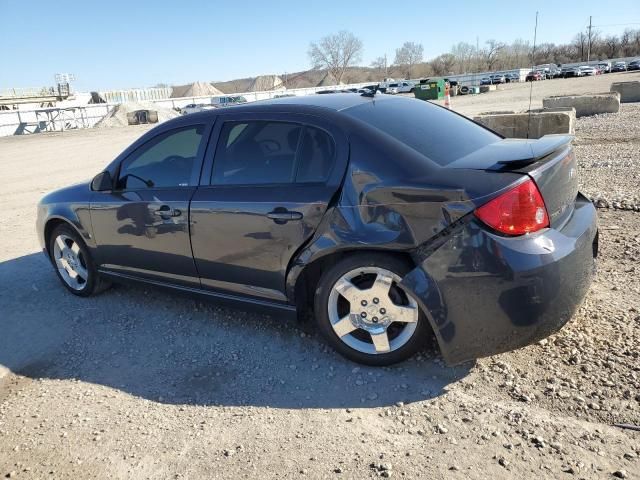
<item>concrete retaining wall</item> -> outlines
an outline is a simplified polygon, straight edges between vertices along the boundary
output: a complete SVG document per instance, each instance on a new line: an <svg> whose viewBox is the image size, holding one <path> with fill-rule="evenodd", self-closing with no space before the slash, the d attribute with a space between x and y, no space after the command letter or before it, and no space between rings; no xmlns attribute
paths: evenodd
<svg viewBox="0 0 640 480"><path fill-rule="evenodd" d="M536 139L548 134L573 134L575 131L575 122L576 116L574 108L568 108L551 111L541 110L531 111L530 120L528 113L505 113L481 115L474 118L474 121L478 122L508 138L527 138L527 131L529 130L528 138Z"/></svg>
<svg viewBox="0 0 640 480"><path fill-rule="evenodd" d="M636 102L640 102L640 81L630 81L626 82L616 82L612 83L610 90L612 92L616 92L620 94L620 101L623 103Z"/></svg>
<svg viewBox="0 0 640 480"><path fill-rule="evenodd" d="M593 115L603 113L617 113L620 108L620 94L617 92L606 92L608 93L588 94L584 95L547 97L543 99L543 106L545 110L560 107L574 107L577 117Z"/></svg>

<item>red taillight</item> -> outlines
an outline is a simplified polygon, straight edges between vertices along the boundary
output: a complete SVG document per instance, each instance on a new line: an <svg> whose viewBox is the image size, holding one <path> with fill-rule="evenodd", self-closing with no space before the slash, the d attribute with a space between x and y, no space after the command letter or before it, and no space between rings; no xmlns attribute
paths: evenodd
<svg viewBox="0 0 640 480"><path fill-rule="evenodd" d="M537 231L549 226L548 214L542 197L534 181L530 179L525 182L504 193L475 210L476 216L486 224L495 230L508 235L521 235Z"/></svg>

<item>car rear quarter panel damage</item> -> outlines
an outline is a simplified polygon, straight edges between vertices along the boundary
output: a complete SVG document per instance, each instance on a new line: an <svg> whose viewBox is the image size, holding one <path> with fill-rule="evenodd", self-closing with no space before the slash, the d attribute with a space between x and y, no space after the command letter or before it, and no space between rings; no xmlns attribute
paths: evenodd
<svg viewBox="0 0 640 480"><path fill-rule="evenodd" d="M403 279L403 286L414 294L428 314L445 360L451 364L512 350L535 342L560 329L571 317L586 295L593 275L597 228L594 206L586 199L579 196L572 216L561 230L546 229L534 234L509 238L490 233L472 216L436 251L420 260L418 266Z"/></svg>
<svg viewBox="0 0 640 480"><path fill-rule="evenodd" d="M351 139L351 159L339 199L328 211L311 240L298 254L290 266L287 287L289 298L294 299L296 282L304 268L326 255L361 249L409 253L417 267L404 278L402 285L417 298L430 321L445 360L452 364L513 349L543 338L563 325L572 315L586 293L593 271L593 244L596 233L595 211L589 202L579 198L572 215L559 230L550 229L520 238L507 238L489 232L473 215L475 208L527 178L523 172L497 172L430 165L408 148L383 142L374 144L354 134ZM389 162L395 156L403 162Z"/></svg>

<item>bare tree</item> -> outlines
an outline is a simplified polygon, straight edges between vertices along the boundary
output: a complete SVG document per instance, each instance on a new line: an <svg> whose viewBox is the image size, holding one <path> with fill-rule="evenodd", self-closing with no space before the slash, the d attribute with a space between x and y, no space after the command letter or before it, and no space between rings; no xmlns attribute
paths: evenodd
<svg viewBox="0 0 640 480"><path fill-rule="evenodd" d="M533 60L533 64L538 65L551 63L555 63L555 56L556 46L552 43L542 43L536 46L535 54L535 58Z"/></svg>
<svg viewBox="0 0 640 480"><path fill-rule="evenodd" d="M583 32L579 32L573 39L572 44L574 47L576 55L576 60L578 56L580 61L585 60L586 56L586 36Z"/></svg>
<svg viewBox="0 0 640 480"><path fill-rule="evenodd" d="M526 63L530 57L531 50L531 46L528 42L521 39L518 39L511 44L511 45L507 47L509 59L509 68L520 68L526 65Z"/></svg>
<svg viewBox="0 0 640 480"><path fill-rule="evenodd" d="M447 75L452 73L452 70L456 62L455 56L449 53L445 53L437 57L430 62L432 68L435 74L441 76Z"/></svg>
<svg viewBox="0 0 640 480"><path fill-rule="evenodd" d="M412 78L413 69L414 65L422 61L424 49L422 44L411 42L405 42L402 47L396 50L394 64L402 68L405 72L406 78Z"/></svg>
<svg viewBox="0 0 640 480"><path fill-rule="evenodd" d="M606 37L603 42L604 44L604 53L606 58L615 58L618 51L619 44L619 40L617 36L613 35Z"/></svg>
<svg viewBox="0 0 640 480"><path fill-rule="evenodd" d="M632 31L632 44L633 46L632 55L637 55L640 51L640 29L637 29Z"/></svg>
<svg viewBox="0 0 640 480"><path fill-rule="evenodd" d="M309 48L308 54L313 67L317 69L327 69L331 75L335 78L336 82L340 83L347 68L354 65L360 61L363 49L363 45L362 41L351 33L345 30L323 37L318 43L312 42Z"/></svg>
<svg viewBox="0 0 640 480"><path fill-rule="evenodd" d="M505 44L492 39L485 41L486 47L483 54L485 63L487 70L493 70L498 60L498 57L501 51L505 48Z"/></svg>
<svg viewBox="0 0 640 480"><path fill-rule="evenodd" d="M386 54L383 56L378 57L371 63L371 67L372 67L378 70L382 73L383 73L385 78L388 77L388 70L389 68L387 60L387 56Z"/></svg>
<svg viewBox="0 0 640 480"><path fill-rule="evenodd" d="M632 41L633 31L630 29L626 29L621 35L620 40L620 52L622 56L628 56L632 50L630 47Z"/></svg>
<svg viewBox="0 0 640 480"><path fill-rule="evenodd" d="M456 58L456 63L458 68L456 70L460 73L464 73L470 70L471 66L471 61L474 55L476 47L466 42L460 42L453 46L451 50L451 54Z"/></svg>

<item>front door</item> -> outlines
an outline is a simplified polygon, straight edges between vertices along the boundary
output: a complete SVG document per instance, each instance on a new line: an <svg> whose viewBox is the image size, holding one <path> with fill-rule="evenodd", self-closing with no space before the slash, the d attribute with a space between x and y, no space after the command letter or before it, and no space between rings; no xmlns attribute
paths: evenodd
<svg viewBox="0 0 640 480"><path fill-rule="evenodd" d="M97 246L95 258L100 268L123 274L182 285L199 286L199 280L191 252L189 228L189 203L196 189L208 132L207 125L192 125L161 133L137 149L122 161L113 192L95 192L91 207L92 224Z"/></svg>
<svg viewBox="0 0 640 480"><path fill-rule="evenodd" d="M292 257L313 234L338 188L347 163L347 147L342 135L307 118L229 114L219 117L215 137L217 141L212 167L204 172L200 187L194 195L191 206L191 227L193 252L203 288L255 296L277 301L286 301L285 286L287 268Z"/></svg>

